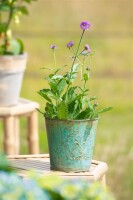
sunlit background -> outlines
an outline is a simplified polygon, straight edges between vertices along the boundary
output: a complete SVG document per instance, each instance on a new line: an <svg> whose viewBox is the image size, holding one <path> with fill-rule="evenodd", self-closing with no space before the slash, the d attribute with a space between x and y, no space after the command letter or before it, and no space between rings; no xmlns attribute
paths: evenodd
<svg viewBox="0 0 133 200"><path fill-rule="evenodd" d="M91 65L91 78L88 84L92 94L98 97L98 101L101 107L110 106L114 107L113 111L101 115L98 126L97 133L94 156L95 159L107 162L109 168L107 176L107 184L118 200L128 200L132 199L133 193L132 187L133 183L133 175L132 171L133 163L133 134L133 106L132 102L133 98L133 75L133 64L132 60L133 54L133 16L132 12L133 4L133 0L47 0L39 0L28 7L31 14L27 17L22 17L20 25L13 28L16 36L22 38L25 44L25 49L29 55L27 67L24 77L21 93L21 96L28 99L39 102L42 110L44 109L45 101L36 92L47 85L43 78L49 72L39 69L46 66L52 66L53 62L51 49L49 48L52 43L58 44L57 59L58 66L66 65L70 54L68 49L66 47L67 42L73 40L76 46L81 33L79 25L81 21L86 20L91 23L91 28L85 34L83 45L87 43L95 52L93 60L89 65ZM44 120L43 116L39 113L39 126L40 148L41 153L45 153L48 152ZM26 138L26 127L25 120L22 118L21 125L21 154L28 154ZM1 151L2 149L2 140L1 142Z"/></svg>

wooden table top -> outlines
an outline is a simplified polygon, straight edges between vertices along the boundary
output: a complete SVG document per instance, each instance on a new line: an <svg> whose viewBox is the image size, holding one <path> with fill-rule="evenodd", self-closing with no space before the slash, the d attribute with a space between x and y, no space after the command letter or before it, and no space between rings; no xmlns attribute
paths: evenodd
<svg viewBox="0 0 133 200"><path fill-rule="evenodd" d="M16 169L20 176L27 177L27 172L30 171L35 171L42 175L47 175L51 174L54 175L58 175L65 178L84 178L95 181L98 180L107 172L108 168L107 164L104 162L93 160L90 168L87 172L81 172L75 173L73 172L69 173L58 171L50 170L50 163L49 154L41 154L37 155L25 155L11 156L7 156L7 157L10 161L12 167Z"/></svg>
<svg viewBox="0 0 133 200"><path fill-rule="evenodd" d="M34 111L37 108L39 108L39 104L37 102L31 101L27 99L19 98L19 100L18 104L12 106L0 107L0 117L12 115L22 115L26 113Z"/></svg>

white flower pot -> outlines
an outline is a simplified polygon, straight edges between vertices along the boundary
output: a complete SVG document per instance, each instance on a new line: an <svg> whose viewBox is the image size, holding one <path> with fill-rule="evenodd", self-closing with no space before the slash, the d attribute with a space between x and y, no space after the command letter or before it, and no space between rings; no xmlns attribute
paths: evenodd
<svg viewBox="0 0 133 200"><path fill-rule="evenodd" d="M17 104L19 98L21 87L23 76L26 66L27 58L27 54L24 54L20 55L8 55L0 56L0 106L9 106Z"/></svg>

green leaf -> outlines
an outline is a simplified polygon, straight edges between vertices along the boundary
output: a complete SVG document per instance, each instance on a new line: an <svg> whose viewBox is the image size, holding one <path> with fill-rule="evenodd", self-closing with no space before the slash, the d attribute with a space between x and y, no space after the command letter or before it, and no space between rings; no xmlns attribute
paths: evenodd
<svg viewBox="0 0 133 200"><path fill-rule="evenodd" d="M23 14L28 15L29 13L26 7L25 6L21 6L17 8L17 10L22 12Z"/></svg>
<svg viewBox="0 0 133 200"><path fill-rule="evenodd" d="M75 118L82 110L86 104L87 103L86 100L88 98L85 98L86 94L85 95L86 91L81 90L81 92L79 93L75 93L75 89L79 88L77 87L71 87L68 91L68 92L63 95L63 99L64 101L68 106L68 112L69 116L73 116Z"/></svg>
<svg viewBox="0 0 133 200"><path fill-rule="evenodd" d="M8 160L7 160L5 155L1 153L0 156L0 171L4 171L9 172L14 170L10 167L10 164Z"/></svg>
<svg viewBox="0 0 133 200"><path fill-rule="evenodd" d="M60 96L63 91L66 85L66 80L65 79L61 79L58 83L56 87L57 89L58 94L59 94Z"/></svg>
<svg viewBox="0 0 133 200"><path fill-rule="evenodd" d="M7 23L0 23L0 34L5 32L6 31Z"/></svg>
<svg viewBox="0 0 133 200"><path fill-rule="evenodd" d="M56 91L57 91L57 82L55 80L47 79L49 83L49 85L51 89L51 90Z"/></svg>
<svg viewBox="0 0 133 200"><path fill-rule="evenodd" d="M77 72L78 70L79 64L77 63L75 64L74 65L72 71L73 72Z"/></svg>
<svg viewBox="0 0 133 200"><path fill-rule="evenodd" d="M113 107L105 107L107 108L103 108L102 110L97 111L97 115L98 114L109 111L113 109Z"/></svg>
<svg viewBox="0 0 133 200"><path fill-rule="evenodd" d="M49 89L43 89L38 92L38 93L47 100L47 101L52 102L51 99L52 98L56 100L60 100L59 101L61 100L60 96L55 92L57 91L53 91Z"/></svg>
<svg viewBox="0 0 133 200"><path fill-rule="evenodd" d="M31 3L31 0L22 0L27 3Z"/></svg>
<svg viewBox="0 0 133 200"><path fill-rule="evenodd" d="M98 98L94 97L96 96L92 97L88 100L92 101Z"/></svg>
<svg viewBox="0 0 133 200"><path fill-rule="evenodd" d="M86 103L85 96L84 98L83 94L77 94L75 99L69 104L68 105L68 110L70 115L74 115L73 116L74 119L85 107Z"/></svg>
<svg viewBox="0 0 133 200"><path fill-rule="evenodd" d="M24 52L24 45L21 39L17 38L19 39L16 39L20 46L20 50L19 54L25 53Z"/></svg>
<svg viewBox="0 0 133 200"><path fill-rule="evenodd" d="M83 74L83 79L84 81L88 81L89 79L89 75L90 74L87 73Z"/></svg>
<svg viewBox="0 0 133 200"><path fill-rule="evenodd" d="M74 64L70 78L72 79L70 79L71 81L72 82L73 82L77 75L79 64L78 63Z"/></svg>
<svg viewBox="0 0 133 200"><path fill-rule="evenodd" d="M88 106L92 111L93 109L93 105L89 100L88 105Z"/></svg>
<svg viewBox="0 0 133 200"><path fill-rule="evenodd" d="M48 96L48 91L50 90L46 89L41 89L43 90L38 91L38 94L44 98L49 102L52 102L50 98Z"/></svg>
<svg viewBox="0 0 133 200"><path fill-rule="evenodd" d="M19 41L15 39L11 39L10 42L11 51L12 51L14 55L16 55L20 54L21 50L22 52L21 48L22 50L22 45Z"/></svg>
<svg viewBox="0 0 133 200"><path fill-rule="evenodd" d="M54 81L54 79L62 79L64 77L61 75L54 75L51 77Z"/></svg>
<svg viewBox="0 0 133 200"><path fill-rule="evenodd" d="M36 108L36 110L40 113L44 115L44 114L40 109Z"/></svg>
<svg viewBox="0 0 133 200"><path fill-rule="evenodd" d="M68 117L68 111L67 104L66 103L62 101L58 106L57 109L57 115L58 119L67 119Z"/></svg>
<svg viewBox="0 0 133 200"><path fill-rule="evenodd" d="M45 111L44 115L49 118L55 118L56 114L56 111L54 105L47 102L46 104Z"/></svg>
<svg viewBox="0 0 133 200"><path fill-rule="evenodd" d="M5 4L4 6L4 4L2 5L1 3L0 7L0 11L10 11L11 7L10 6Z"/></svg>
<svg viewBox="0 0 133 200"><path fill-rule="evenodd" d="M3 55L4 53L4 47L2 46L0 46L0 55Z"/></svg>
<svg viewBox="0 0 133 200"><path fill-rule="evenodd" d="M86 108L86 109L79 113L79 115L75 118L78 119L86 119L89 115L91 111L90 108Z"/></svg>
<svg viewBox="0 0 133 200"><path fill-rule="evenodd" d="M33 1L38 1L36 0L22 0L27 3L31 3Z"/></svg>
<svg viewBox="0 0 133 200"><path fill-rule="evenodd" d="M76 95L75 91L77 87L73 87L69 88L68 92L63 95L63 99L65 102L65 103L69 104L73 101L75 100L77 95Z"/></svg>

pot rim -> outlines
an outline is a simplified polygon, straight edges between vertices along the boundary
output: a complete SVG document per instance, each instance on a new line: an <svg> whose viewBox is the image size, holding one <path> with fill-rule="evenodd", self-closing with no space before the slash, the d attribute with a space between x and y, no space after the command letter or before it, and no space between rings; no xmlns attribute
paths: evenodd
<svg viewBox="0 0 133 200"><path fill-rule="evenodd" d="M11 58L9 57L14 58L27 58L28 57L28 53L26 52L24 52L24 53L16 55L0 55L0 58Z"/></svg>
<svg viewBox="0 0 133 200"><path fill-rule="evenodd" d="M73 122L80 122L93 121L98 121L99 120L99 116L98 118L90 119L81 119L77 120L79 119L74 120L62 119L57 119L49 118L44 116L46 120L58 121L62 121L66 122L64 121Z"/></svg>

